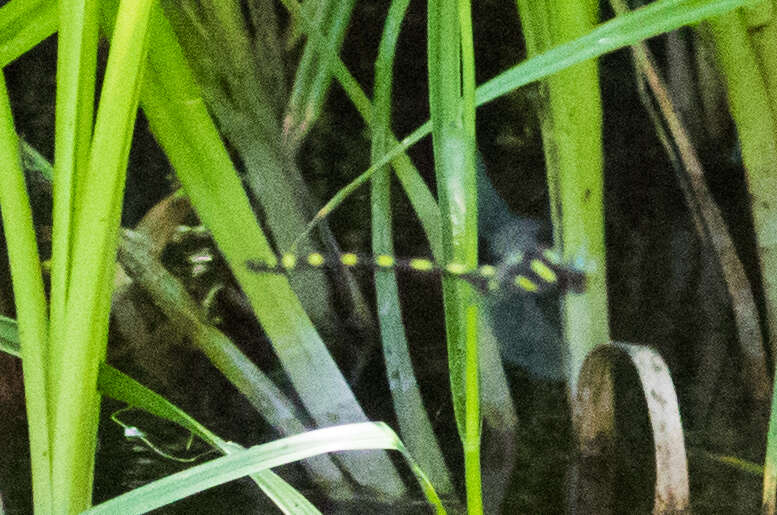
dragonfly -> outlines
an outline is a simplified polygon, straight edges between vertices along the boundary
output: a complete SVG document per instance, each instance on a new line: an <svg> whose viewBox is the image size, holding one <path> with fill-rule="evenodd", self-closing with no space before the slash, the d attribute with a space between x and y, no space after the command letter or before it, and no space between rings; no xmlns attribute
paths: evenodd
<svg viewBox="0 0 777 515"><path fill-rule="evenodd" d="M314 269L343 267L377 270L392 270L457 278L466 281L482 293L489 293L512 290L524 293L541 295L549 291L572 292L581 293L585 288L585 276L582 270L564 264L557 253L550 248L539 243L536 232L539 226L535 221L514 215L488 178L483 160L478 153L477 168L477 183L479 199L478 218L479 231L484 237L491 255L500 260L496 265L486 264L474 267L455 262L440 264L426 257L400 258L387 254L372 255L354 252L346 252L333 257L316 252L301 256L289 253L266 260L253 259L246 262L247 268L256 273L270 273L285 274L300 268Z"/></svg>
<svg viewBox="0 0 777 515"><path fill-rule="evenodd" d="M542 295L551 291L582 293L585 289L585 275L583 271L563 263L556 252L549 248L538 247L533 249L513 252L499 264L485 264L475 267L469 267L464 264L455 262L440 264L429 258L421 257L403 258L385 254L372 255L363 253L347 252L334 256L329 256L316 252L300 256L289 253L277 257L269 262L255 259L245 262L248 269L255 273L287 274L295 270L314 269L330 269L342 266L351 269L364 269L376 271L395 271L455 278L465 281L484 294L505 291L515 291L527 294Z"/></svg>
<svg viewBox="0 0 777 515"><path fill-rule="evenodd" d="M364 270L390 270L433 277L453 277L467 282L484 295L482 305L484 337L496 339L505 363L529 372L534 377L555 381L564 379L564 347L559 294L567 292L582 293L586 288L586 271L594 268L580 259L573 265L564 262L546 241L547 225L542 222L514 214L490 182L483 163L478 161L478 231L481 237L483 256L494 263L470 267L460 263L438 263L427 257L403 258L385 254L375 255L353 252L327 255L317 252L305 255L284 254L265 260L253 259L246 262L246 266L255 273L287 274L295 270L308 269L360 268Z"/></svg>

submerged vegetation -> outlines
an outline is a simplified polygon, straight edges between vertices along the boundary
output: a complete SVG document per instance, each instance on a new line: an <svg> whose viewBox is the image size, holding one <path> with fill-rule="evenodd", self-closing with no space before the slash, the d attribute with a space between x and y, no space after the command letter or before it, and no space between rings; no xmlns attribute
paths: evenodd
<svg viewBox="0 0 777 515"><path fill-rule="evenodd" d="M451 512L634 511L777 511L777 396L771 395L777 312L775 234L777 71L775 4L764 0L548 1L454 0L358 2L346 0L10 0L0 7L0 57L9 85L0 79L0 198L9 272L0 284L0 367L6 387L0 389L1 429L9 438L0 469L0 508L39 513L140 513L159 508L207 513L279 510L285 513ZM233 490L209 490L245 477Z"/></svg>

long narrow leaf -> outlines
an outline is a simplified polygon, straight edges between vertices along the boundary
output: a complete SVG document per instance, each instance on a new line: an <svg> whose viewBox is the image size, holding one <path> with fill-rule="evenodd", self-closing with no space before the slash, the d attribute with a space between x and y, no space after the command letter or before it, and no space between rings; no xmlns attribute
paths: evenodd
<svg viewBox="0 0 777 515"><path fill-rule="evenodd" d="M153 0L124 0L120 7L103 85L89 156L88 170L78 158L74 160L76 178L72 230L72 267L62 267L54 272L66 274L65 312L58 315L65 329L60 335L52 334L58 352L53 354L57 388L54 393L56 403L53 423L52 474L55 499L70 511L82 510L90 505L99 400L96 389L99 363L104 359L107 340L108 313L112 274L115 263L116 246L128 156L136 115L143 67L145 63L148 22ZM98 14L95 10L83 16L96 19ZM92 101L78 94L80 102ZM86 109L76 105L80 115ZM61 310L61 306L56 305L51 308Z"/></svg>
<svg viewBox="0 0 777 515"><path fill-rule="evenodd" d="M45 0L13 0L0 8L0 63L10 63L37 45L56 31L57 25L57 1Z"/></svg>
<svg viewBox="0 0 777 515"><path fill-rule="evenodd" d="M174 474L95 507L85 513L94 515L120 513L129 514L142 513L168 504L211 487L237 479L246 475L303 459L317 454L347 450L387 449L400 451L408 462L416 476L430 504L435 508L437 513L446 513L427 478L414 462L394 432L385 423L371 422L330 427L297 435L247 449Z"/></svg>
<svg viewBox="0 0 777 515"><path fill-rule="evenodd" d="M476 105L481 106L522 86L536 81L579 63L594 58L654 36L687 25L699 22L707 17L721 14L745 5L753 4L757 0L719 0L715 1L693 0L660 0L644 7L599 25L586 35L558 46L544 53L514 66L478 87L476 94ZM321 208L306 229L305 234L309 233L318 223L335 209L352 193L371 178L376 171L404 152L431 132L431 123L425 122L379 159L372 164L369 168L341 190Z"/></svg>
<svg viewBox="0 0 777 515"><path fill-rule="evenodd" d="M14 289L14 298L22 336L21 352L26 358L23 365L25 397L29 428L30 451L33 479L35 509L44 513L50 512L53 503L50 469L50 422L48 414L49 395L46 375L48 362L48 324L47 307L30 204L21 163L18 140L15 130L4 76L0 73L0 208Z"/></svg>
<svg viewBox="0 0 777 515"><path fill-rule="evenodd" d="M377 308L387 376L401 435L421 466L428 471L433 483L443 495L454 495L454 489L442 454L423 403L413 368L402 317L397 281L394 271L376 271L374 275ZM391 107L394 57L401 24L410 0L396 0L390 5L375 65L374 118L372 122L372 156L377 159L386 151L391 135ZM372 215L372 250L374 255L394 255L391 203L390 170L386 167L373 178L371 195Z"/></svg>
<svg viewBox="0 0 777 515"><path fill-rule="evenodd" d="M437 0L428 0L428 38L427 61L429 72L429 101L432 129L436 181L441 217L443 263L462 263L473 270L478 263L477 228L477 190L475 177L474 62L470 14L458 12L456 3ZM480 463L481 425L478 332L478 308L471 286L443 277L443 295L450 381L456 424L464 450L465 481L468 513L474 514L483 513ZM458 3L460 10L469 4Z"/></svg>
<svg viewBox="0 0 777 515"><path fill-rule="evenodd" d="M201 97L172 31L161 12L154 15L154 37L156 44L150 53L142 104L153 132L176 170L177 175L203 223L209 228L241 287L248 297L256 314L303 403L318 425L329 425L333 420L349 422L365 421L366 417L344 378L284 277L249 272L245 264L250 259L274 260L275 256L258 224L233 165ZM390 496L399 496L405 489L386 453L359 453L339 457L355 479Z"/></svg>

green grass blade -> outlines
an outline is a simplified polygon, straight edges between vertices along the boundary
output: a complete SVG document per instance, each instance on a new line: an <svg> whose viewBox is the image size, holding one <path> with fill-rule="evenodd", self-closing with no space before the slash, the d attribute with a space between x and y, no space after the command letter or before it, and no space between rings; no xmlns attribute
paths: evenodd
<svg viewBox="0 0 777 515"><path fill-rule="evenodd" d="M156 259L151 256L150 246L141 234L126 229L122 235L119 251L119 260L128 274L139 287L145 290L180 334L185 335L238 390L270 425L283 436L293 435L307 430L300 420L300 414L286 394L279 388L219 330L207 323L204 309L193 300L183 285ZM304 464L316 483L333 491L332 496L343 498L354 495L345 477L333 462L327 457L318 457Z"/></svg>
<svg viewBox="0 0 777 515"><path fill-rule="evenodd" d="M454 495L454 489L444 459L422 400L413 368L402 318L398 288L394 271L376 271L374 275L377 309L387 375L400 431L407 446L423 468L427 470L433 483L444 497ZM375 66L374 118L372 122L372 156L377 159L386 151L391 137L391 106L394 57L401 24L410 0L395 0L391 5L387 16ZM371 198L372 212L372 250L374 255L394 255L390 190L391 171L386 167L372 178Z"/></svg>
<svg viewBox="0 0 777 515"><path fill-rule="evenodd" d="M744 5L752 4L756 0L660 0L647 6L599 25L586 35L558 46L544 53L514 66L478 87L476 93L476 105L481 106L520 87L536 81L574 65L636 43L644 39L700 21L707 17L724 13ZM371 178L378 169L399 156L431 132L431 124L426 122L404 138L381 158L374 162L368 169L339 191L319 211L306 228L305 235L343 202L352 193Z"/></svg>
<svg viewBox="0 0 777 515"><path fill-rule="evenodd" d="M27 192L17 138L4 78L0 73L0 206L13 286L16 310L23 336L21 350L26 359L23 363L24 382L34 493L33 501L36 510L42 513L50 512L54 498L52 494L50 460L50 422L48 412L48 386L46 377L48 356L48 323L47 306L30 203Z"/></svg>
<svg viewBox="0 0 777 515"><path fill-rule="evenodd" d="M478 262L477 229L477 191L475 175L474 61L470 14L467 4L430 0L428 4L428 41L427 62L429 73L429 96L436 178L442 225L443 263L463 263L466 267L475 268ZM443 277L443 294L450 380L457 429L464 448L464 463L468 513L483 513L480 461L480 431L481 425L479 380L478 307L471 285Z"/></svg>
<svg viewBox="0 0 777 515"><path fill-rule="evenodd" d="M102 89L90 150L87 169L79 159L74 160L75 183L72 226L72 267L54 268L54 273L66 273L65 312L58 315L65 328L61 342L52 328L52 342L56 342L52 365L58 373L51 375L57 382L52 451L52 473L55 499L70 511L78 511L90 506L99 401L96 389L99 364L104 358L107 339L108 311L128 154L136 117L142 70L145 63L148 22L153 0L125 1L120 6ZM95 4L85 7L84 19L97 20ZM81 102L93 101L79 92L74 92ZM73 107L80 116L87 110L77 105ZM76 148L70 159L80 154ZM52 312L60 307L52 304Z"/></svg>
<svg viewBox="0 0 777 515"><path fill-rule="evenodd" d="M51 280L50 305L52 350L51 355L52 364L49 378L52 400L59 396L60 377L64 339L67 296L71 276L73 233L73 217L76 209L75 202L79 180L87 172L92 130L95 89L98 30L96 15L96 3L92 0L61 0L58 24L64 28L58 32L57 79L55 117L55 175L57 179L53 186Z"/></svg>
<svg viewBox="0 0 777 515"><path fill-rule="evenodd" d="M253 274L244 264L250 259L274 260L274 254L257 223L240 181L202 99L170 27L159 12L154 19L153 31L155 44L149 55L149 64L144 85L142 105L154 134L176 170L177 175L203 223L208 227L241 287L248 297L284 368L306 408L318 425L328 425L332 420L356 422L367 420L354 396L285 278L267 274ZM360 453L341 457L342 461L356 479L391 496L400 496L404 488L386 453Z"/></svg>
<svg viewBox="0 0 777 515"><path fill-rule="evenodd" d="M587 275L586 293L565 295L562 301L563 332L569 355L567 379L571 393L576 392L577 377L586 355L596 346L609 341L609 326L607 314L606 261L604 233L602 111L596 61L586 61L549 77L543 84L547 91L546 100L540 107L540 118L556 247L567 261L579 260L593 265ZM517 0L529 54L535 55L589 31L595 23L597 7L591 3L574 0L559 5Z"/></svg>
<svg viewBox="0 0 777 515"><path fill-rule="evenodd" d="M13 0L0 8L0 66L4 66L13 61L37 45L56 31L58 23L57 3L53 0Z"/></svg>
<svg viewBox="0 0 777 515"><path fill-rule="evenodd" d="M437 513L446 513L424 473L419 469L394 432L385 424L377 422L337 426L308 432L250 448L174 474L95 507L85 513L92 515L122 513L127 514L142 513L168 504L211 487L237 479L246 475L303 459L317 454L347 450L387 449L400 451L409 463L431 506L435 507Z"/></svg>
<svg viewBox="0 0 777 515"><path fill-rule="evenodd" d="M355 0L327 0L321 3L320 12L321 18L316 26L323 28L324 37L308 39L295 79L284 122L284 131L287 143L294 152L319 115L332 78L332 66L338 55L348 27Z"/></svg>

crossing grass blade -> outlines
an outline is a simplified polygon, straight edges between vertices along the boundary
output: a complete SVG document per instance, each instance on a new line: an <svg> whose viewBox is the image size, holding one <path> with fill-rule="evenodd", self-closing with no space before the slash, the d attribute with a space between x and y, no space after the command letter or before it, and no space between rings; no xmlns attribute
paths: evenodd
<svg viewBox="0 0 777 515"><path fill-rule="evenodd" d="M427 58L430 112L436 181L440 209L444 263L459 263L472 270L477 264L478 256L477 211L477 191L475 175L475 142L474 63L470 7L468 2L450 2L430 0L428 4L427 27ZM467 511L474 515L483 512L480 460L481 430L480 391L480 367L478 337L478 307L471 286L444 277L443 282L443 299L450 382L457 430L463 445Z"/></svg>
<svg viewBox="0 0 777 515"><path fill-rule="evenodd" d="M193 418L158 394L147 388L125 374L104 363L99 366L98 387L101 394L132 406L179 425L192 433L223 454L228 455L244 448L233 442L228 442L219 437ZM308 514L312 515L320 513L302 494L271 471L265 470L251 475L252 480L272 499L281 511L288 514ZM0 351L22 358L17 321L0 315ZM125 513L120 505L119 510Z"/></svg>
<svg viewBox="0 0 777 515"><path fill-rule="evenodd" d="M43 40L55 32L57 27L57 2L49 0L14 0L0 7L0 52L0 60L4 66L36 46Z"/></svg>
<svg viewBox="0 0 777 515"><path fill-rule="evenodd" d="M349 422L365 421L366 417L347 383L284 277L254 275L244 265L250 258L273 259L272 249L257 222L240 180L202 98L171 28L158 10L153 17L152 34L156 43L150 53L141 102L151 128L174 168L201 221L208 227L240 286L247 296L302 402L317 424L326 425L333 419ZM392 497L401 495L405 488L386 453L354 453L343 456L341 460L357 480Z"/></svg>
<svg viewBox="0 0 777 515"><path fill-rule="evenodd" d="M33 484L37 494L34 500L35 509L44 512L51 509L52 489L49 460L51 449L50 393L47 381L48 349L48 312L31 209L19 153L19 146L4 77L0 72L0 206L11 274L13 282L16 311L24 334L22 351L26 360L23 364L24 382ZM4 323L0 334L7 335L11 329Z"/></svg>
<svg viewBox="0 0 777 515"><path fill-rule="evenodd" d="M715 1L695 0L661 0L601 24L583 36L559 45L537 56L522 62L480 85L476 92L476 105L481 106L520 87L542 79L577 64L671 30L698 22L708 17L725 13L741 6L754 4L757 0L719 0ZM376 171L399 156L431 132L431 124L427 121L409 134L377 160L364 172L336 193L318 212L298 240L304 237L357 189L368 181ZM346 89L352 101L351 90Z"/></svg>
<svg viewBox="0 0 777 515"><path fill-rule="evenodd" d="M414 371L403 321L398 287L394 270L384 270L376 269L374 273L377 311L385 365L394 407L401 434L407 446L441 494L447 497L456 496L451 478L429 417L429 412L425 409ZM393 138L390 132L394 57L401 25L410 0L394 0L389 8L376 60L371 156L376 159L384 153ZM371 261L377 264L396 260L379 259L379 256L391 257L394 253L392 224L391 187L391 171L387 166L373 178L371 189L372 225L372 250L376 257ZM435 265L430 260L407 260L408 268L416 270L435 270Z"/></svg>
<svg viewBox="0 0 777 515"><path fill-rule="evenodd" d="M364 423L335 426L308 432L235 452L229 455L183 471L146 485L84 512L91 515L120 513L137 514L164 506L197 492L237 479L246 475L266 470L322 453L352 450L382 449L399 451L408 463L429 503L439 515L446 512L434 489L395 433L386 424L379 422Z"/></svg>

